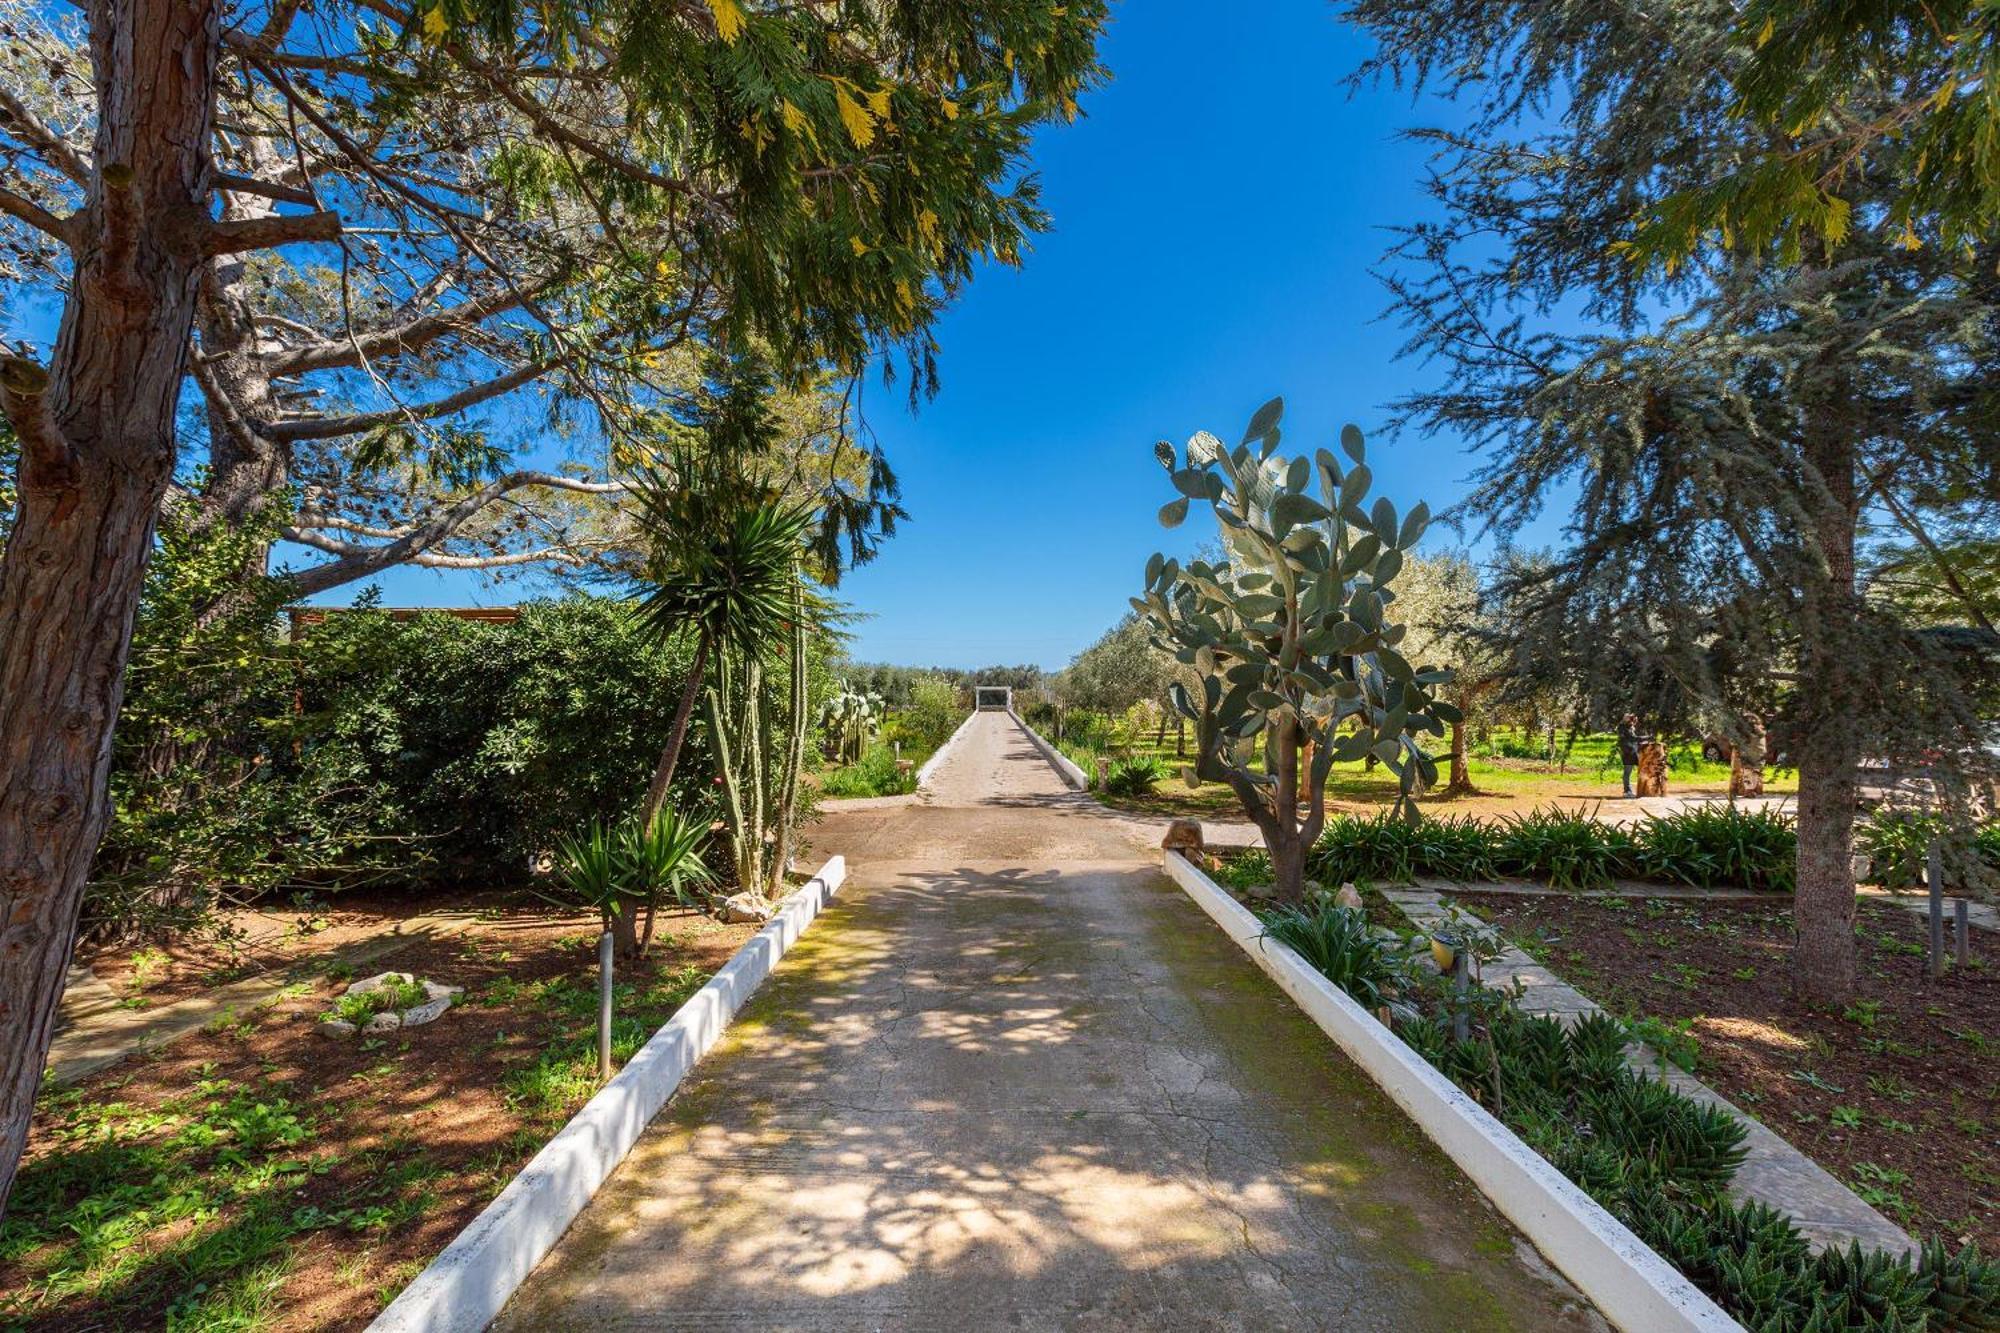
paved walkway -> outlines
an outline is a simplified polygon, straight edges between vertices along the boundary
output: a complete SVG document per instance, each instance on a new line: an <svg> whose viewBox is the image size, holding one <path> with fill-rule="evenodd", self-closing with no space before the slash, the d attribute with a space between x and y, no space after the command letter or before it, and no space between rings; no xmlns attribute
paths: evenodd
<svg viewBox="0 0 2000 1333"><path fill-rule="evenodd" d="M815 853L845 852L853 876L501 1317L504 1329L1152 1329L1531 1330L1603 1328L1459 1174L1165 877L1133 824L1068 793L1005 714L982 714L918 803L841 811L813 830Z"/></svg>

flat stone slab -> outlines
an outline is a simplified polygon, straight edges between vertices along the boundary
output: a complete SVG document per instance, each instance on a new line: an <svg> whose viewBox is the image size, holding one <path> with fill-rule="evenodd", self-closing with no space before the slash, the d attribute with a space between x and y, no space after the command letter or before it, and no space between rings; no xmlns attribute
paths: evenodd
<svg viewBox="0 0 2000 1333"><path fill-rule="evenodd" d="M1644 1045L1635 1043L1627 1052L1629 1064L1660 1077L1689 1097L1727 1110L1746 1126L1746 1159L1730 1184L1733 1197L1756 1200L1788 1213L1815 1248L1842 1247L1855 1240L1867 1248L1912 1255L1918 1248L1916 1241L1823 1168L1747 1112ZM1505 990L1519 979L1525 987L1518 1004L1525 1012L1553 1017L1568 1026L1586 1014L1600 1012L1602 1008L1519 949L1508 945L1497 959L1487 964L1480 979L1488 986ZM1440 890L1432 887L1386 888L1383 892L1418 928L1429 931L1447 919Z"/></svg>

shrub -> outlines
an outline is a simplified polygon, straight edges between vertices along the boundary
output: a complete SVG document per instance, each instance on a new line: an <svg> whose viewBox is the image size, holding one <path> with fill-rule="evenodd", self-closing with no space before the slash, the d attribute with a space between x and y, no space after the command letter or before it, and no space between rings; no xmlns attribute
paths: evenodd
<svg viewBox="0 0 2000 1333"><path fill-rule="evenodd" d="M928 673L911 682L909 703L895 714L902 734L917 744L933 749L943 744L963 721L966 712L960 705L957 688L947 677Z"/></svg>
<svg viewBox="0 0 2000 1333"><path fill-rule="evenodd" d="M391 977L379 987L369 991L342 995L329 1010L320 1015L321 1020L339 1020L362 1028L377 1014L408 1009L426 1002L428 994L423 985L413 980Z"/></svg>
<svg viewBox="0 0 2000 1333"><path fill-rule="evenodd" d="M512 623L469 622L436 612L398 623L364 611L336 613L305 635L299 688L306 712L328 716L334 735L364 756L366 776L387 790L398 824L432 850L438 879L515 881L564 834L597 820L613 826L638 806L664 743L693 649L684 638L660 645L622 600L576 597L526 604ZM699 819L714 811L714 761L704 727L689 732L669 803ZM788 686L780 663L765 684L782 698Z"/></svg>
<svg viewBox="0 0 2000 1333"><path fill-rule="evenodd" d="M1875 810L1855 830L1855 847L1869 857L1872 877L1884 888L1907 889L1924 886L1928 845L1942 833L1943 823L1936 815L1884 806Z"/></svg>
<svg viewBox="0 0 2000 1333"><path fill-rule="evenodd" d="M1232 889L1247 889L1271 885L1274 881L1274 871L1268 854L1263 848L1249 848L1221 862L1212 878Z"/></svg>
<svg viewBox="0 0 2000 1333"><path fill-rule="evenodd" d="M914 767L906 774L898 772L894 750L888 744L877 744L868 748L857 762L828 772L821 778L820 789L823 796L839 799L903 794L916 790Z"/></svg>
<svg viewBox="0 0 2000 1333"><path fill-rule="evenodd" d="M2000 871L2000 822L1994 822L1983 827L1973 836L1973 847L1975 852L1989 867Z"/></svg>
<svg viewBox="0 0 2000 1333"><path fill-rule="evenodd" d="M1141 756L1122 759L1113 764L1106 774L1102 787L1106 794L1123 797L1148 796L1171 772L1164 763L1150 757Z"/></svg>
<svg viewBox="0 0 2000 1333"><path fill-rule="evenodd" d="M1642 877L1683 883L1705 888L1730 884L1770 892L1791 892L1795 883L1797 843L1793 821L1766 810L1748 811L1729 806L1709 805L1644 820L1635 831L1637 870Z"/></svg>
<svg viewBox="0 0 2000 1333"><path fill-rule="evenodd" d="M1405 882L1412 878L1416 870L1414 858L1415 827L1389 811L1367 819L1344 816L1329 818L1308 860L1309 871L1325 885L1351 881L1374 882Z"/></svg>

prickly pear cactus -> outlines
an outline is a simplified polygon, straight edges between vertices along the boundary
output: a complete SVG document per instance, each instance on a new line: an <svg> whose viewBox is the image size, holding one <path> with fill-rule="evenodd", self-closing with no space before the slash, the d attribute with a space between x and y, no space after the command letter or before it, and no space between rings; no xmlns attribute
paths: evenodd
<svg viewBox="0 0 2000 1333"><path fill-rule="evenodd" d="M1398 807L1415 817L1407 797L1436 780L1436 767L1418 737L1444 734L1458 711L1431 693L1450 673L1413 666L1397 650L1405 629L1393 619L1393 582L1430 519L1422 502L1403 516L1386 497L1366 503L1372 481L1361 432L1350 424L1340 435L1345 462L1327 450L1289 459L1278 453L1282 398L1258 409L1237 447L1199 431L1180 453L1163 440L1154 451L1180 495L1159 511L1164 526L1177 527L1197 501L1213 510L1227 558L1217 563L1195 560L1185 566L1156 552L1147 564L1144 595L1131 602L1152 627L1155 643L1198 674L1199 692L1177 683L1169 691L1173 706L1197 725L1196 777L1229 783L1266 836L1281 894L1297 898L1302 884L1302 858L1323 827L1323 793L1331 763L1374 755L1400 779Z"/></svg>

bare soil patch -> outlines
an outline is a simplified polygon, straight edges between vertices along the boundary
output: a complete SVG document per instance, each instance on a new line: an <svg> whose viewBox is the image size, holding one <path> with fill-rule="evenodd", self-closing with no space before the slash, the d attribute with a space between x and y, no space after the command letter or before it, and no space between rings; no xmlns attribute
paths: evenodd
<svg viewBox="0 0 2000 1333"><path fill-rule="evenodd" d="M1924 918L1892 905L1862 900L1856 922L1861 978L1855 1003L1836 1013L1793 1003L1787 987L1792 928L1789 906L1654 899L1511 898L1465 893L1458 900L1500 925L1513 940L1606 1008L1629 1019L1654 1018L1682 1030L1698 1044L1698 1075L1767 1124L1915 1235L1977 1241L1988 1254L2000 1249L2000 948L1991 932L1973 930L1971 965L1933 982L1925 973Z"/></svg>

